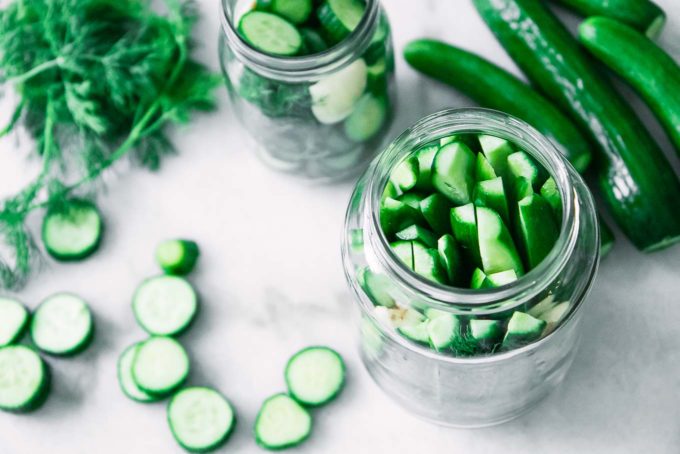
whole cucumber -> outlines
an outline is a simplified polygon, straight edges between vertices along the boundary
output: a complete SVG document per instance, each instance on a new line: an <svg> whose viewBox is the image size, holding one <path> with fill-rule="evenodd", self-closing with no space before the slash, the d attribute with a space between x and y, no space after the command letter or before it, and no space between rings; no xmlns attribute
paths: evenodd
<svg viewBox="0 0 680 454"><path fill-rule="evenodd" d="M531 81L575 119L581 127L590 131L591 136L599 145L599 152L594 160L600 188L613 216L623 231L640 250L651 251L666 247L680 240L680 182L659 147L634 112L602 74L576 40L546 6L543 2L535 0L473 0L476 7L503 46Z"/></svg>

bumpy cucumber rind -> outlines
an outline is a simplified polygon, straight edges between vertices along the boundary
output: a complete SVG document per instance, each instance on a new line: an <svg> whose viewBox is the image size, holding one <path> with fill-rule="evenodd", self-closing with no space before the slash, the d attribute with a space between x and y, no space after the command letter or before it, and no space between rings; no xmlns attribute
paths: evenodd
<svg viewBox="0 0 680 454"><path fill-rule="evenodd" d="M30 314L27 308L21 303L13 299L0 297L0 347L13 344L19 341L28 329L30 318Z"/></svg>
<svg viewBox="0 0 680 454"><path fill-rule="evenodd" d="M80 199L74 199L47 212L42 222L42 240L46 250L50 256L59 261L76 261L85 259L94 253L100 247L104 226L100 212L92 202ZM81 243L73 245L73 242Z"/></svg>
<svg viewBox="0 0 680 454"><path fill-rule="evenodd" d="M312 346L303 349L292 356L286 365L284 376L290 396L303 405L310 407L316 407L324 405L335 399L341 392L344 387L346 369L345 364L340 354L330 348L322 346ZM300 382L308 378L312 380L311 388L327 388L325 389L310 389L310 385ZM316 361L309 355L317 355ZM323 360L326 364L320 364ZM315 394L314 398L309 396ZM319 358L319 354L324 355ZM312 364L308 363L311 359Z"/></svg>
<svg viewBox="0 0 680 454"><path fill-rule="evenodd" d="M78 296L67 293L59 293L49 297L38 306L32 315L29 331L34 345L43 352L55 356L73 356L87 349L93 341L95 332L95 325L94 318L87 303ZM69 342L62 342L66 337L70 337Z"/></svg>
<svg viewBox="0 0 680 454"><path fill-rule="evenodd" d="M265 400L257 416L254 426L255 441L261 447L268 450L281 450L297 446L306 441L311 433L312 427L312 420L311 416L304 407L299 404L296 400L285 394L277 394ZM269 413L273 411L270 407L280 401L289 406L289 410L296 411L301 420L302 427L296 428L297 432L284 439L277 440L273 440L265 433L266 429L265 424L271 423L271 420L267 421L266 419L271 419ZM290 417L285 420L280 419L274 422L277 424L290 422Z"/></svg>
<svg viewBox="0 0 680 454"><path fill-rule="evenodd" d="M21 345L11 345L0 348L0 366L2 363L1 357L15 353L26 355L30 355L31 359L38 365L37 383L33 385L33 390L29 395L25 396L22 402L15 404L9 404L2 401L3 391L7 392L2 388L7 385L12 378L26 378L17 375L17 372L12 372L8 369L15 363L14 359L11 364L4 365L0 370L0 410L13 413L26 413L34 411L40 408L46 400L49 394L51 383L51 374L48 364L31 348ZM8 379L3 379L3 372L8 373L13 376Z"/></svg>

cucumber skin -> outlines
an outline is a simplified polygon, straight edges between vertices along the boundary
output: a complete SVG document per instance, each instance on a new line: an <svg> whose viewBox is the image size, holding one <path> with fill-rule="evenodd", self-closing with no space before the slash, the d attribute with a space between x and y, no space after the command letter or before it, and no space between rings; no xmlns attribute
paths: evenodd
<svg viewBox="0 0 680 454"><path fill-rule="evenodd" d="M263 403L255 421L253 431L256 444L262 448L271 451L280 451L298 446L305 442L310 436L314 426L313 417L310 422L310 429L308 433L301 437L284 445L274 447L264 442L260 437L257 431L258 423L260 416L260 412L267 402L281 395L285 395L289 397L286 393L280 393L269 397ZM304 409L305 407L299 404ZM291 397L291 399L297 401Z"/></svg>
<svg viewBox="0 0 680 454"><path fill-rule="evenodd" d="M523 120L533 126L559 146L560 150L579 172L585 171L591 161L592 149L590 142L574 125L571 120L540 94L510 73L477 55L435 40L422 39L410 42L404 50L404 56L408 63L420 72L460 90L484 107L506 112Z"/></svg>
<svg viewBox="0 0 680 454"><path fill-rule="evenodd" d="M77 254L62 254L51 249L46 237L46 221L51 214L49 210L44 217L41 229L41 238L46 251L50 256L56 260L63 262L81 261L93 255L100 247L104 230L104 225L103 218L100 211L94 203L90 201L82 199L74 199L69 201L69 205L84 208L90 208L97 212L100 219L100 227L99 234L96 241L88 248Z"/></svg>
<svg viewBox="0 0 680 454"><path fill-rule="evenodd" d="M288 361L284 370L284 377L289 394L289 396L299 403L301 405L308 408L319 407L331 402L334 401L344 388L346 380L346 366L344 360L340 354L331 348L323 346L309 346L295 353ZM299 399L293 392L286 373L291 363L299 356L310 350L315 350L317 349L322 349L332 354L338 358L342 367L342 380L341 384L335 392L326 399L324 401L311 403Z"/></svg>
<svg viewBox="0 0 680 454"><path fill-rule="evenodd" d="M598 143L600 152L595 160L598 183L613 216L623 231L639 250L648 251L662 249L680 240L680 183L659 147L631 108L615 90L609 80L600 74L597 67L563 25L542 3L535 0L472 0L482 17L517 64L534 84L551 97L586 130L590 131L591 138Z"/></svg>
<svg viewBox="0 0 680 454"><path fill-rule="evenodd" d="M582 15L586 17L595 16L604 16L614 19L619 22L624 23L652 37L656 36L660 32L666 17L664 11L657 5L651 1L647 0L608 0L606 3L601 0L554 0Z"/></svg>
<svg viewBox="0 0 680 454"><path fill-rule="evenodd" d="M121 385L122 381L122 375L119 362L117 364L117 376L121 390L126 397L136 402L141 403L151 403L159 401L161 398L157 396L153 396L149 395L150 400L143 400L129 394L123 386ZM126 348L121 354L119 358L126 354L130 350L137 347L138 343L134 343Z"/></svg>
<svg viewBox="0 0 680 454"><path fill-rule="evenodd" d="M4 408L0 407L0 411L17 414L28 413L38 410L46 401L49 395L51 388L52 376L49 364L41 357L40 359L43 370L43 380L35 394L23 405L15 408Z"/></svg>
<svg viewBox="0 0 680 454"><path fill-rule="evenodd" d="M664 51L651 40L629 26L605 17L593 17L585 20L579 27L579 40L593 55L632 86L648 104L665 129L676 149L680 154L680 83L680 66Z"/></svg>
<svg viewBox="0 0 680 454"><path fill-rule="evenodd" d="M17 303L23 307L26 312L27 316L23 324L17 332L16 332L14 337L9 340L6 344L0 345L0 348L7 346L16 344L28 333L32 318L32 314L30 310L22 303L17 301Z"/></svg>

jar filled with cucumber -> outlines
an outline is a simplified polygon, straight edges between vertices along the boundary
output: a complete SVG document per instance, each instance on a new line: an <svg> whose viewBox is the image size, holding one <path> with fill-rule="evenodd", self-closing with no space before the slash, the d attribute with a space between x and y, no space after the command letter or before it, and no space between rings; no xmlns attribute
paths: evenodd
<svg viewBox="0 0 680 454"><path fill-rule="evenodd" d="M375 159L358 183L347 213L343 257L346 274L359 308L362 357L373 378L404 406L425 418L456 426L484 426L513 418L537 402L562 380L576 349L581 308L596 273L599 257L599 234L593 200L580 176L547 138L522 121L496 111L481 109L448 110L426 117L403 134Z"/></svg>
<svg viewBox="0 0 680 454"><path fill-rule="evenodd" d="M392 118L393 102L394 59L389 22L377 0L223 0L222 35L220 41L220 59L235 115L255 142L257 152L264 162L279 170L319 181L335 181L355 175L381 146Z"/></svg>

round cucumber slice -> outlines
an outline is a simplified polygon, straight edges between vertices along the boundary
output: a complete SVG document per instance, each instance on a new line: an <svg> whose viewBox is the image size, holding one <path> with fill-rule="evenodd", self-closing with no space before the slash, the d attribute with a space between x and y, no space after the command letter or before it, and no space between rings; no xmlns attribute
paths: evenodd
<svg viewBox="0 0 680 454"><path fill-rule="evenodd" d="M180 387L184 382L189 374L190 364L188 356L184 348L175 339L164 336L154 336L143 342L138 349L133 359L132 374L134 381L140 389L149 394L156 396L166 396Z"/></svg>
<svg viewBox="0 0 680 454"><path fill-rule="evenodd" d="M235 413L231 405L220 393L213 389L205 387L191 387L182 390L175 394L169 403L167 411L169 425L172 433L177 442L185 449L191 452L207 452L216 449L225 443L233 431L236 423Z"/></svg>
<svg viewBox="0 0 680 454"><path fill-rule="evenodd" d="M135 356L139 348L141 343L135 343L127 348L120 356L118 362L118 378L121 389L126 396L135 401L144 403L157 401L158 397L149 394L145 392L137 386L132 375L132 367Z"/></svg>
<svg viewBox="0 0 680 454"><path fill-rule="evenodd" d="M345 365L341 356L335 351L327 347L308 347L296 353L289 361L285 370L285 378L290 395L301 404L308 406L320 406L334 399L343 389L345 381Z"/></svg>
<svg viewBox="0 0 680 454"><path fill-rule="evenodd" d="M101 216L95 205L90 202L82 200L72 200L65 206L57 210L48 211L43 221L42 230L42 239L48 253L54 258L61 261L81 260L93 254L100 245L103 228L103 224Z"/></svg>
<svg viewBox="0 0 680 454"><path fill-rule="evenodd" d="M307 439L311 432L312 426L312 418L308 411L292 398L285 394L277 394L267 399L263 404L256 418L254 430L256 441L262 448L273 450L279 450L299 445Z"/></svg>
<svg viewBox="0 0 680 454"><path fill-rule="evenodd" d="M25 306L13 299L0 297L0 347L12 344L18 341L24 333L29 321L29 313Z"/></svg>
<svg viewBox="0 0 680 454"><path fill-rule="evenodd" d="M133 298L133 310L136 320L145 331L152 335L167 336L176 335L186 330L195 317L198 309L198 298L192 286L182 277L164 275L150 278L144 281L137 290Z"/></svg>
<svg viewBox="0 0 680 454"><path fill-rule="evenodd" d="M365 91L367 83L367 66L362 58L357 60L340 70L324 78L309 87L309 91L312 99L312 111L317 120L323 124L333 124L343 121L354 112L355 105Z"/></svg>
<svg viewBox="0 0 680 454"><path fill-rule="evenodd" d="M302 24L309 18L312 11L312 0L271 0L271 11L295 24Z"/></svg>
<svg viewBox="0 0 680 454"><path fill-rule="evenodd" d="M295 26L286 20L274 14L258 11L250 11L241 18L238 29L242 37L257 50L268 54L280 56L292 56L299 53L303 43L302 38Z"/></svg>
<svg viewBox="0 0 680 454"><path fill-rule="evenodd" d="M49 390L50 378L48 367L38 354L30 348L22 345L13 345L0 348L0 410L15 412L24 412L36 409L45 401Z"/></svg>
<svg viewBox="0 0 680 454"><path fill-rule="evenodd" d="M327 0L317 9L317 14L319 21L325 29L327 34L337 43L346 38L360 23L365 11L365 4L359 0Z"/></svg>
<svg viewBox="0 0 680 454"><path fill-rule="evenodd" d="M387 117L387 104L384 97L377 97L367 93L360 98L351 114L345 122L344 127L345 133L350 140L358 143L367 141L373 138L381 129L384 124Z"/></svg>
<svg viewBox="0 0 680 454"><path fill-rule="evenodd" d="M41 303L34 313L31 321L30 330L31 337L35 345L42 351L49 354L61 356L73 355L82 351L89 345L93 337L94 325L92 314L87 304L78 296L67 293L59 293L49 297Z"/></svg>

